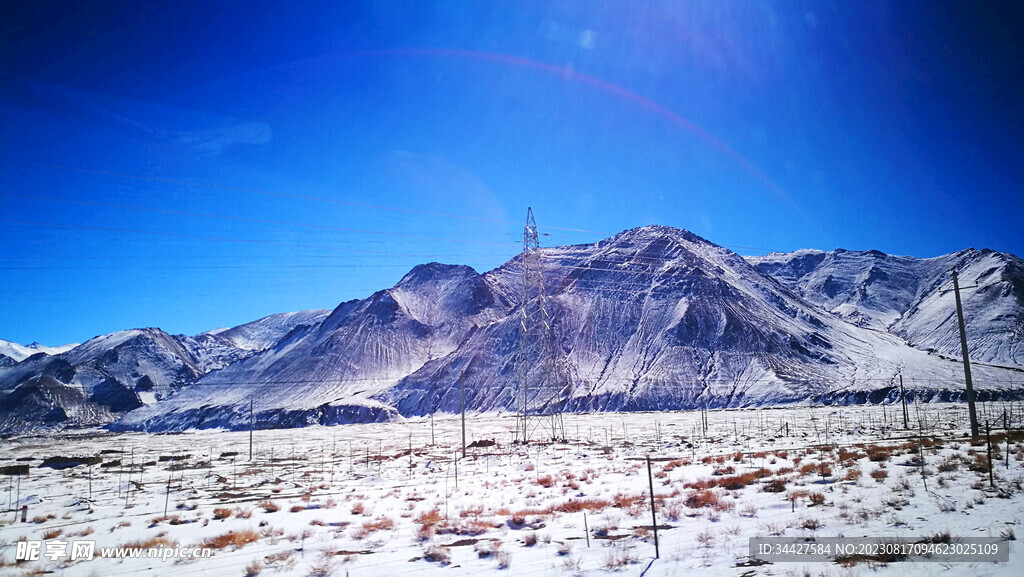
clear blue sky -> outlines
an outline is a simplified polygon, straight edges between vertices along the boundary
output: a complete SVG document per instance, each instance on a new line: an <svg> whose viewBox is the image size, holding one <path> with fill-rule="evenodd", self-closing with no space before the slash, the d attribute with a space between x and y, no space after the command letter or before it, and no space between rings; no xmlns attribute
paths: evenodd
<svg viewBox="0 0 1024 577"><path fill-rule="evenodd" d="M655 223L685 228L744 254L812 248L878 249L890 253L930 257L973 246L1023 254L1024 14L1017 2L720 2L434 2L398 1L246 2L163 2L4 3L0 27L0 339L56 345L130 327L152 326L187 335L294 309L327 308L390 286L417 263L437 260L489 270L517 254L526 206L533 206L547 245L592 241L630 227Z"/></svg>

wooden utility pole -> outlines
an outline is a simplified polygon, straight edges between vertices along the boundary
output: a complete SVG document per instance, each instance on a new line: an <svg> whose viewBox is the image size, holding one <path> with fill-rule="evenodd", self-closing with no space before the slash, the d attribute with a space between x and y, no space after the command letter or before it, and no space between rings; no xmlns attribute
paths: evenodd
<svg viewBox="0 0 1024 577"><path fill-rule="evenodd" d="M975 406L975 398L972 380L965 326L957 273L954 267L952 271L955 299L964 368L968 407L972 438L978 437L980 433Z"/></svg>
<svg viewBox="0 0 1024 577"><path fill-rule="evenodd" d="M466 437L465 414L464 378L465 374L464 369L460 374L460 396L461 418L461 435L462 457L466 459Z"/></svg>

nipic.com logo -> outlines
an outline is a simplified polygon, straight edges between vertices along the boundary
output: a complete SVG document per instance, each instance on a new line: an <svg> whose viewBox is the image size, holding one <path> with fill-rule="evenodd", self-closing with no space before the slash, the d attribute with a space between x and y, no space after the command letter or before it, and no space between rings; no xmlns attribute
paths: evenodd
<svg viewBox="0 0 1024 577"><path fill-rule="evenodd" d="M97 553L95 540L81 540L67 541L56 539L49 540L26 540L17 542L15 561L37 561L44 557L52 561L65 560L92 560ZM106 558L137 558L166 560L173 559L211 558L214 549L195 547L161 547L104 547L99 550L99 556Z"/></svg>

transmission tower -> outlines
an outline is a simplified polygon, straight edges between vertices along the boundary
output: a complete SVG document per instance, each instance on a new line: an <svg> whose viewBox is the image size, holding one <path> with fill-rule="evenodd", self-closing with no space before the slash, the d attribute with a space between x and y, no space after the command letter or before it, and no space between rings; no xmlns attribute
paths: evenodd
<svg viewBox="0 0 1024 577"><path fill-rule="evenodd" d="M515 439L520 442L527 443L536 429L548 422L552 440L565 439L564 426L561 414L566 381L557 358L545 289L538 230L531 208L528 209L523 236L523 250L520 260L521 285L520 289L516 403L517 415Z"/></svg>

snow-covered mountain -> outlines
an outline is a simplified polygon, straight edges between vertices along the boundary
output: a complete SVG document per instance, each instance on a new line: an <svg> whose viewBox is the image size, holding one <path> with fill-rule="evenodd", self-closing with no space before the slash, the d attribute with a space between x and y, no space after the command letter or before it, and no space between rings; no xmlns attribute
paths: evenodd
<svg viewBox="0 0 1024 577"><path fill-rule="evenodd" d="M330 314L331 310L321 309L275 314L232 328L226 328L209 331L205 334L214 335L229 342L234 346L240 349L254 351L260 351L270 348L299 325L312 326L317 325Z"/></svg>
<svg viewBox="0 0 1024 577"><path fill-rule="evenodd" d="M15 362L19 362L35 354L40 353L47 355L56 355L78 346L78 342L55 347L50 347L35 343L24 345L0 339L0 357L7 357Z"/></svg>
<svg viewBox="0 0 1024 577"><path fill-rule="evenodd" d="M819 400L829 402L877 402L895 394L894 384L901 372L909 388L926 397L950 399L960 395L961 364L907 343L944 342L939 334L948 323L936 310L945 304L938 277L919 278L921 271L896 257L884 267L867 267L863 280L852 264L821 282L798 282L821 268L825 253L806 251L788 259L781 255L752 262L686 231L652 226L626 231L598 243L546 249L543 258L550 340L532 338L526 352L533 366L528 382L530 406L559 405L569 410L671 409L701 406L739 406ZM320 325L296 329L270 348L206 376L164 402L134 410L113 425L123 429L173 430L194 427L248 427L250 401L261 427L373 420L457 409L459 401L458 381L465 374L466 402L471 409L500 410L515 407L521 319L516 303L521 277L517 259L482 276L468 267L435 264L417 266L393 288L339 306ZM991 281L1008 295L996 299L978 298L969 314L970 324L995 323L994 335L1020 316L1019 284ZM975 382L986 397L1019 395L1022 371L979 364ZM963 283L984 282L1003 273L986 271L999 261L1019 263L1017 258L990 252L964 264ZM1005 337L1001 359L1014 360L1021 343L1020 332ZM876 255L861 252L861 268ZM879 280L882 274L892 277L891 290Z"/></svg>
<svg viewBox="0 0 1024 577"><path fill-rule="evenodd" d="M803 250L792 253L773 253L763 257L747 257L761 271L776 278L806 300L854 324L886 331L904 338L914 347L954 357L961 357L951 273L955 267L959 277L971 358L977 361L1024 368L1024 261L1013 255L984 250L967 249L956 253L928 259L889 255L876 251L865 252L838 250L830 252Z"/></svg>
<svg viewBox="0 0 1024 577"><path fill-rule="evenodd" d="M209 374L165 404L135 411L120 421L118 427L179 428L247 423L250 398L260 423L276 426L295 426L313 423L388 419L396 415L394 408L376 398L430 361L450 355L472 333L504 317L513 306L494 292L486 279L467 266L431 264L417 266L392 289L377 292L368 298L343 303L318 325L307 327L301 325L271 348L220 371Z"/></svg>
<svg viewBox="0 0 1024 577"><path fill-rule="evenodd" d="M204 333L196 336L170 335L157 328L133 329L95 337L85 343L51 355L36 354L15 363L0 363L0 432L20 431L38 425L66 425L103 424L130 410L160 401L211 371L224 368L251 355L276 334L283 336L298 326L309 327L302 322L316 324L326 311L304 311L274 315L218 334Z"/></svg>

